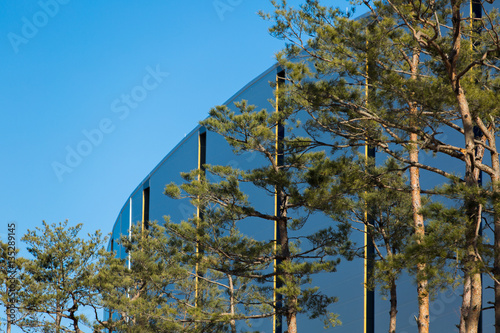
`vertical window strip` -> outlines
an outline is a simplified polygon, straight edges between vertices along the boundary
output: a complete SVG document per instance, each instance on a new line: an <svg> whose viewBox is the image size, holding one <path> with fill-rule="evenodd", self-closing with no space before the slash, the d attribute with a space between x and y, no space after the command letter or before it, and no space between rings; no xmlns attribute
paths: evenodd
<svg viewBox="0 0 500 333"><path fill-rule="evenodd" d="M284 126L279 122L276 127L276 135L275 139L276 149L276 162L278 166L283 165L284 159L284 155L282 143L284 138ZM285 83L285 72L280 66L277 70L276 81L276 112L278 113L282 110L279 102L279 90ZM283 286L275 274L274 279L274 286L273 299L277 312L282 306L282 295L275 291L279 288ZM282 314L275 314L273 322L273 333L282 333L283 329L282 320ZM281 199L278 193L278 188L275 191L275 216L279 216L281 213ZM278 225L278 221L275 221L274 233L275 245L275 252L276 250L281 238ZM281 261L276 259L274 261L274 269L276 273L278 271L278 267L281 263Z"/></svg>

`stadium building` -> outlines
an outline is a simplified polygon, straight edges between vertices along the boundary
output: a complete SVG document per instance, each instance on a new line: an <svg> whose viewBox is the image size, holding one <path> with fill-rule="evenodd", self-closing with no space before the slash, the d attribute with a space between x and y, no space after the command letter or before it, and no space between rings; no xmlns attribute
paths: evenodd
<svg viewBox="0 0 500 333"><path fill-rule="evenodd" d="M124 204L114 224L108 249L116 252L117 257L127 260L127 254L117 241L123 235L128 235L131 226L140 222L157 221L161 222L168 215L173 222L186 220L196 214L196 208L186 199L171 199L164 194L165 185L173 182L179 184L183 182L180 173L200 168L203 164L224 165L245 169L259 165L259 157L254 153L234 154L224 138L217 134L208 131L203 127L197 126L165 156L134 190ZM383 332L388 330L390 303L381 294L379 289L373 292L366 289L365 283L367 276L366 260L341 261L335 273L321 274L313 279L313 284L319 286L323 292L330 296L337 296L339 301L331 306L331 312L338 313L343 325L325 330L322 321L309 319L304 316L298 315L298 327L308 332ZM271 101L274 97L273 82L277 82L280 70L279 65L274 65L245 86L224 103L229 107L234 109L234 102L245 100L259 108L273 109ZM461 301L460 290L451 290L440 293L431 303L430 312L431 331L454 332L459 321L459 312ZM409 276L402 276L398 283L398 332L403 333L418 332L415 318L418 311L416 288ZM248 230L250 237L271 240L275 239L274 225L262 222ZM254 320L251 330L262 332L276 332L273 318ZM257 201L256 204L272 211L275 205L274 198L250 193L251 200ZM323 216L315 216L314 228L319 228L335 222ZM362 233L356 233L353 240L359 244L365 244L366 240ZM482 321L493 323L493 311L483 315Z"/></svg>

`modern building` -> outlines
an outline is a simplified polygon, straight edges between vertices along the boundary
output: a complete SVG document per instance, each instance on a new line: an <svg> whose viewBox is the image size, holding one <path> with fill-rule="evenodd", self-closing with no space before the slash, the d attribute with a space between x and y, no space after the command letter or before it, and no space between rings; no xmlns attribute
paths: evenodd
<svg viewBox="0 0 500 333"><path fill-rule="evenodd" d="M175 200L164 195L165 185L174 182L180 185L183 181L179 173L196 169L205 163L215 165L229 165L235 167L246 168L259 165L259 159L255 154L249 153L235 155L224 139L217 134L206 131L203 127L197 126L152 170L136 188L125 202L114 224L108 250L114 250L120 258L127 259L126 253L115 241L123 235L127 235L131 226L141 221L162 221L165 215L169 215L172 221L186 220L195 214L196 210L187 199ZM312 320L299 316L298 326L308 332L383 332L388 330L389 312L389 301L385 299L378 290L371 294L365 287L366 268L361 259L350 262L346 261L341 262L336 273L322 274L315 278L312 283L320 287L323 292L330 296L337 296L339 301L331 307L332 312L339 314L343 325L325 330L320 320ZM270 102L274 96L273 88L270 82L276 82L280 68L275 64L246 85L224 104L233 108L235 102L244 100L261 108L274 109ZM460 290L450 290L438 294L431 304L430 313L433 331L454 332L459 321L459 312L461 300ZM409 276L403 276L398 283L398 332L407 333L418 331L415 317L418 311L416 289ZM274 239L274 227L268 224L252 225L251 236L258 239ZM273 319L262 319L253 323L252 330L262 332L273 332ZM274 198L250 194L251 199L257 201L257 205L273 210ZM325 217L319 215L314 222L315 229L333 222ZM358 232L355 241L364 245L364 236ZM483 315L483 320L492 323L492 310L490 314Z"/></svg>

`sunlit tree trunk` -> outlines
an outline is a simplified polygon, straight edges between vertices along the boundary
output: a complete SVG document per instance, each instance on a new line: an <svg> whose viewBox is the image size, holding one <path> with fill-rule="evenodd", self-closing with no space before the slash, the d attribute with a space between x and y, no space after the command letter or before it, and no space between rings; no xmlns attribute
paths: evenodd
<svg viewBox="0 0 500 333"><path fill-rule="evenodd" d="M419 162L418 139L418 134L411 132L409 145L410 173L411 195L414 225L416 238L416 242L420 245L425 235L425 228L423 216L421 212L422 205L421 200L420 173L420 169L414 165ZM417 263L417 289L419 312L417 323L419 329L419 333L429 333L429 299L428 282L425 273L426 263ZM417 79L419 59L419 53L415 52L412 57L410 66L412 75L412 79ZM414 102L410 100L410 112L413 126L416 126L416 120L418 116L418 109Z"/></svg>

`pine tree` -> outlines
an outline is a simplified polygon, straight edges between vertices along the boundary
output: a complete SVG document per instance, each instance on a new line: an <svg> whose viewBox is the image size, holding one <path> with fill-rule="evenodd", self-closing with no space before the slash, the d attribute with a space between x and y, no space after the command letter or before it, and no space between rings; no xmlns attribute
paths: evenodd
<svg viewBox="0 0 500 333"><path fill-rule="evenodd" d="M483 247L480 229L483 212L483 203L477 199L480 171L488 174L492 182L490 198L497 197L500 166L495 140L498 112L498 76L499 26L497 12L491 11L480 14L484 9L479 1L472 5L474 12L470 11L469 3L450 0L422 2L410 0L379 2L362 2L369 13L358 20L352 20L349 13L336 9L321 6L318 1L310 0L298 9L289 8L285 1L275 2L276 10L273 16L264 16L275 21L271 34L288 41L287 49L281 54L281 64L287 68L289 87L287 102L290 108L307 112L311 118L309 131L318 143L337 148L359 146L368 144L408 165L414 195L417 200L421 191L433 192L431 189L419 189L417 171L424 170L446 177L443 182L457 180L453 170L447 170L434 162L424 163L418 159L418 151L425 150L435 152L437 161L445 155L461 163L464 176L457 181L466 185L461 187L466 218L463 222L465 256L460 257L464 288L460 327L460 332L476 332L481 308L481 271L487 271L493 276L498 274L500 246L498 208L493 208L495 227L495 261L492 267L487 267L481 257ZM428 332L428 287L426 262L421 262L417 280L419 292L420 314L418 321L420 332ZM413 212L418 242L425 244L424 224L418 202L414 201ZM496 322L497 332L500 332L500 286L494 276ZM454 135L461 135L462 145L458 144ZM491 163L484 158L486 152L491 153ZM332 134L330 141L324 140L324 133ZM441 133L454 133L446 137Z"/></svg>
<svg viewBox="0 0 500 333"><path fill-rule="evenodd" d="M5 332L10 333L13 326L21 326L30 318L30 314L22 310L21 302L22 292L22 286L19 278L22 272L24 259L18 256L19 250L15 245L14 238L6 243L0 241L0 302L5 308L6 328Z"/></svg>
<svg viewBox="0 0 500 333"><path fill-rule="evenodd" d="M360 186L353 197L351 203L345 210L333 215L333 219L347 223L352 228L367 234L367 238L374 249L374 258L367 258L374 261L374 268L369 277L368 286L371 290L377 287L383 295L388 297L390 304L389 319L389 333L395 333L397 320L397 280L407 267L405 255L407 251L406 247L410 244L413 232L412 224L413 224L410 192L403 173L404 168L393 160L388 160L384 166L378 167L369 164L365 165L359 165L357 170L359 174L356 178L363 178L364 186ZM355 164L350 166L355 169Z"/></svg>
<svg viewBox="0 0 500 333"><path fill-rule="evenodd" d="M23 285L23 292L21 300L20 309L37 315L36 319L25 323L24 327L39 330L55 332L69 332L82 333L82 325L91 326L91 320L84 315L83 311L85 307L93 308L95 315L100 309L100 295L93 282L93 278L102 267L98 264L102 254L104 241L99 231L89 235L86 240L77 237L83 225L70 226L65 222L57 224L48 224L43 221L43 227L28 231L22 238L28 251L34 257L25 261L23 266L24 270L20 278Z"/></svg>
<svg viewBox="0 0 500 333"><path fill-rule="evenodd" d="M229 330L230 323L229 314L224 311L225 288L221 289L223 276L211 274L205 274L201 283L195 283L195 259L191 256L193 249L192 244L179 244L178 240L162 226L151 221L147 229L142 230L142 225L132 227L130 238L125 236L119 241L126 251L128 259L119 259L108 256L105 260L105 265L95 281L103 295L103 304L110 315L108 320L99 322L100 326L114 332L204 332L211 331L224 332ZM198 306L196 293L204 293L203 306Z"/></svg>
<svg viewBox="0 0 500 333"><path fill-rule="evenodd" d="M257 111L244 101L236 104L237 112L231 111L226 105L212 109L209 118L201 123L210 131L222 135L236 153L255 152L263 157L262 166L257 168L239 169L228 166L218 166L206 165L206 174L197 170L184 174L186 183L180 185L172 184L167 186L166 193L173 198L190 197L194 205L203 210L203 218L188 225L168 226L174 233L185 239L191 234L190 243L199 242L203 252L199 261L223 256L208 265L205 269L240 276L253 291L248 302L259 305L251 311L270 312L278 317L285 316L288 332L297 332L297 313L308 313L310 318L324 317L326 325L338 324L337 317L329 312L328 307L336 298L322 294L318 288L305 286L314 274L334 271L341 253L349 256L348 228L329 227L297 238L290 236L291 230L301 230L308 222L308 214L317 208L309 202L321 191L326 192L323 185L307 186L307 177L321 177L319 173L308 172L309 168L320 172L333 172L333 167L321 171L321 166L329 162L324 152L311 150L310 141L293 135L290 131L295 125L285 111L269 113L265 110ZM244 225L251 225L254 218L266 221L278 230L277 237L269 236L269 240L257 241L242 231ZM248 193L275 198L277 203L276 212L254 205ZM275 302L269 302L269 295L273 290L273 279L277 282ZM276 139L278 129L290 134L280 140ZM338 205L341 205L342 197L338 196Z"/></svg>

